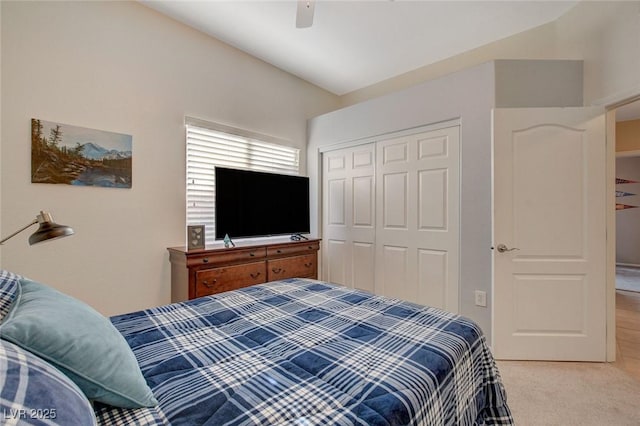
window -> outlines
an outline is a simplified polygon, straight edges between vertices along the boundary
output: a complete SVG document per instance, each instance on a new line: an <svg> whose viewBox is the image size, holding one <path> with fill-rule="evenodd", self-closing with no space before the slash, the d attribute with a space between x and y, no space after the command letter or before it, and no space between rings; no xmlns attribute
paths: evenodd
<svg viewBox="0 0 640 426"><path fill-rule="evenodd" d="M219 166L231 168L271 172L295 175L299 174L299 149L264 141L272 138L222 126L193 120L187 120L186 133L187 164L186 171L186 211L187 225L205 225L206 244L213 244L215 236L215 180L214 167Z"/></svg>

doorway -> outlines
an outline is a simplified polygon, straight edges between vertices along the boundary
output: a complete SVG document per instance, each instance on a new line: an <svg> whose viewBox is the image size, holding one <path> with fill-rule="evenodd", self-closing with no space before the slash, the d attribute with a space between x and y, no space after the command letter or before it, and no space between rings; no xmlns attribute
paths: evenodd
<svg viewBox="0 0 640 426"><path fill-rule="evenodd" d="M616 147L615 172L616 183L615 190L615 223L616 233L615 256L615 308L616 360L615 365L640 381L640 247L636 249L640 234L640 99L615 109Z"/></svg>

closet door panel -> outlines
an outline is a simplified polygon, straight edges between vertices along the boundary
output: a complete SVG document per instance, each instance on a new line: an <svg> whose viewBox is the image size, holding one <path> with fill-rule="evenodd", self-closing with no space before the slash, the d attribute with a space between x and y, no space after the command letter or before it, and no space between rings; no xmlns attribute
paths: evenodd
<svg viewBox="0 0 640 426"><path fill-rule="evenodd" d="M378 220L376 228L376 293L458 312L459 214L459 126L446 128L394 138L377 142L377 179L383 183L376 188Z"/></svg>
<svg viewBox="0 0 640 426"><path fill-rule="evenodd" d="M338 283L344 283L347 276L345 258L347 250L346 244L344 240L328 240L326 243L324 252L326 253L325 260L323 263L326 267L325 279L331 282Z"/></svg>
<svg viewBox="0 0 640 426"><path fill-rule="evenodd" d="M374 284L373 264L375 260L374 250L375 238L375 152L373 143L356 147L327 152L323 154L323 273L322 278L332 282L373 292Z"/></svg>
<svg viewBox="0 0 640 426"><path fill-rule="evenodd" d="M374 228L374 195L373 176L359 176L353 178L352 182L353 192L353 225L356 227L365 227Z"/></svg>
<svg viewBox="0 0 640 426"><path fill-rule="evenodd" d="M398 298L405 300L410 300L415 298L414 292L410 285L408 278L409 260L409 247L386 245L380 248L383 254L382 259L382 277L383 287L381 293L388 297Z"/></svg>
<svg viewBox="0 0 640 426"><path fill-rule="evenodd" d="M345 179L333 179L328 182L328 220L330 225L337 226L346 226L345 216L346 218L345 188Z"/></svg>
<svg viewBox="0 0 640 426"><path fill-rule="evenodd" d="M418 191L418 228L421 230L439 230L446 231L447 227L447 209L448 205L447 194L447 175L448 171L445 169L437 169L435 170L425 170L418 172L418 181L419 186Z"/></svg>
<svg viewBox="0 0 640 426"><path fill-rule="evenodd" d="M375 247L373 243L369 242L353 242L353 266L352 277L353 287L373 293L375 292L375 279L373 266L375 263Z"/></svg>
<svg viewBox="0 0 640 426"><path fill-rule="evenodd" d="M398 173L387 173L382 176L382 195L381 199L382 207L382 215L383 227L388 230L400 229L401 230L407 230L408 226L409 212L408 173L404 172Z"/></svg>
<svg viewBox="0 0 640 426"><path fill-rule="evenodd" d="M427 300L431 301L431 305L438 306L446 306L445 291L445 284L448 282L447 277L448 253L445 251L418 249L418 298L422 300Z"/></svg>

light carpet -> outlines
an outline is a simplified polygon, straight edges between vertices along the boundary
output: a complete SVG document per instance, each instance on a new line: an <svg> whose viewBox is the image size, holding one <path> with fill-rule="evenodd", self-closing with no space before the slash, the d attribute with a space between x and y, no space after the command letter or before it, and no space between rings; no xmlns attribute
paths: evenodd
<svg viewBox="0 0 640 426"><path fill-rule="evenodd" d="M640 292L640 268L620 266L616 266L616 289L631 291Z"/></svg>
<svg viewBox="0 0 640 426"><path fill-rule="evenodd" d="M606 425L625 426L640 426L640 382L611 364L603 363L549 362L520 361L498 361L498 367L502 377L507 394L507 400L517 426L602 426Z"/></svg>

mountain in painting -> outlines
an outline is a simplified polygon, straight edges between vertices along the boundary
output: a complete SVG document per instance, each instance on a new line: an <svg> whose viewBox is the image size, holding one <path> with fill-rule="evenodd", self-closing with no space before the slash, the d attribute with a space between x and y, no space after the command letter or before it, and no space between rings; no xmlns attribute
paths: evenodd
<svg viewBox="0 0 640 426"><path fill-rule="evenodd" d="M105 160L103 159L111 160L128 158L132 157L132 151L127 151L109 150L97 144L89 142L82 145L80 151L82 156L88 159L95 160Z"/></svg>

